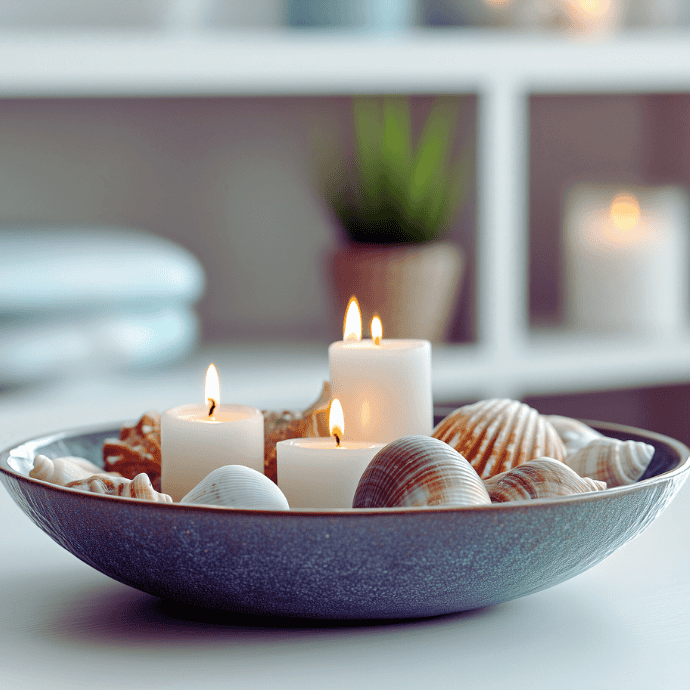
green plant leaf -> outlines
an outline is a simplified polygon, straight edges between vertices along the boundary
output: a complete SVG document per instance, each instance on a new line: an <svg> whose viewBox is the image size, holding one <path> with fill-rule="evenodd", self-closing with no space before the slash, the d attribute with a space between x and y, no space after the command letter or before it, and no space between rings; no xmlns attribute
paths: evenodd
<svg viewBox="0 0 690 690"><path fill-rule="evenodd" d="M366 97L354 97L353 104L357 166L357 174L359 178L359 191L364 208L372 209L376 207L380 198L383 184L381 166L381 144L383 133L383 129L380 106L375 99Z"/></svg>

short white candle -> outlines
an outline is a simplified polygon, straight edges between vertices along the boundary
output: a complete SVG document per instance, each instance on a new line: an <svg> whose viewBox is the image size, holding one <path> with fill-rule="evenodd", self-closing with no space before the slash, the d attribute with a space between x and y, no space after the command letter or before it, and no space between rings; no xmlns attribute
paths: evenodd
<svg viewBox="0 0 690 690"><path fill-rule="evenodd" d="M212 364L207 375L206 405L182 405L165 411L161 416L161 483L163 492L169 494L177 502L212 471L221 466L233 464L244 465L263 473L264 469L263 416L260 410L251 406L232 404L219 404L219 389L215 368Z"/></svg>
<svg viewBox="0 0 690 690"><path fill-rule="evenodd" d="M285 495L292 509L350 509L360 477L372 459L385 443L341 441L343 428L342 409L335 398L331 407L329 426L337 437L307 438L290 439L277 443L277 475L278 485Z"/></svg>
<svg viewBox="0 0 690 690"><path fill-rule="evenodd" d="M345 440L390 442L406 435L430 435L433 428L433 407L431 377L431 343L425 340L382 339L361 340L361 317L356 300L351 300L346 319L343 340L331 344L328 351L332 394L341 401L347 423Z"/></svg>
<svg viewBox="0 0 690 690"><path fill-rule="evenodd" d="M626 191L607 185L580 185L573 189L568 198L564 220L564 247L567 294L566 313L569 325L582 330L603 331L655 332L665 334L682 331L686 327L688 304L688 282L687 195L683 190L672 188L639 188Z"/></svg>

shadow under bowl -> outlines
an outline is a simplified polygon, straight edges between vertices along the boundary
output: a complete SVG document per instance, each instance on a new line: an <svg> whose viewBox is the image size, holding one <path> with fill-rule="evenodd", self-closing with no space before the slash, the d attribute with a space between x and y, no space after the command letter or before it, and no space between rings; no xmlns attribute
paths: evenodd
<svg viewBox="0 0 690 690"><path fill-rule="evenodd" d="M690 450L680 442L658 434L620 425L586 422L607 436L644 441L655 447L655 455L645 475L637 484L567 497L463 508L384 509L272 512L150 502L82 492L29 478L35 455L85 457L102 466L102 441L117 436L122 424L104 428L83 428L38 437L0 453L0 480L26 515L62 547L107 576L147 593L188 604L243 614L328 619L372 619L425 617L473 609L514 599L554 586L594 566L646 528L661 513L681 487L690 470Z"/></svg>

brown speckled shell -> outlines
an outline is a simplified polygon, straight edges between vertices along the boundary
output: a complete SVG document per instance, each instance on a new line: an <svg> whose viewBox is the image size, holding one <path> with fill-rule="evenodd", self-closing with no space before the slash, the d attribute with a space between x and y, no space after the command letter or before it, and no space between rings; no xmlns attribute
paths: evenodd
<svg viewBox="0 0 690 690"><path fill-rule="evenodd" d="M486 505L490 504L488 493L476 472L462 456L443 442L423 435L414 435L401 438L388 444L377 453L363 473L354 496L353 508L414 507L454 505L459 506Z"/></svg>
<svg viewBox="0 0 690 690"><path fill-rule="evenodd" d="M172 499L169 495L157 492L153 487L148 475L144 473L140 473L131 480L127 478L103 473L92 476L68 483L65 487L89 492L119 496L164 503L172 503Z"/></svg>
<svg viewBox="0 0 690 690"><path fill-rule="evenodd" d="M534 409L518 401L507 399L489 399L456 409L435 427L432 436L449 444L470 462L483 480L524 463L543 456L564 460L566 452L563 442L552 425Z"/></svg>
<svg viewBox="0 0 690 690"><path fill-rule="evenodd" d="M512 469L488 479L484 483L493 503L564 496L607 489L606 483L588 478L582 478L565 464L552 458L542 457L522 464Z"/></svg>
<svg viewBox="0 0 690 690"><path fill-rule="evenodd" d="M632 484L638 481L653 458L654 452L654 447L644 442L631 440L623 441L616 439L603 437L592 441L582 448L566 458L565 463L581 476L585 476L604 481L611 487Z"/></svg>

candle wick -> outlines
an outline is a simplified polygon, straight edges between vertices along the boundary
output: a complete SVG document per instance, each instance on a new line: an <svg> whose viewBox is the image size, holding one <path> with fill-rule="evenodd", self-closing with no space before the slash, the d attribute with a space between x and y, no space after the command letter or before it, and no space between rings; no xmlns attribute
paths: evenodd
<svg viewBox="0 0 690 690"><path fill-rule="evenodd" d="M216 402L214 399L210 398L209 397L210 407L208 415L210 417L214 416L213 415L214 411L216 407Z"/></svg>
<svg viewBox="0 0 690 690"><path fill-rule="evenodd" d="M334 432L333 434L336 440L336 447L340 447L341 443L340 438L338 434Z"/></svg>

